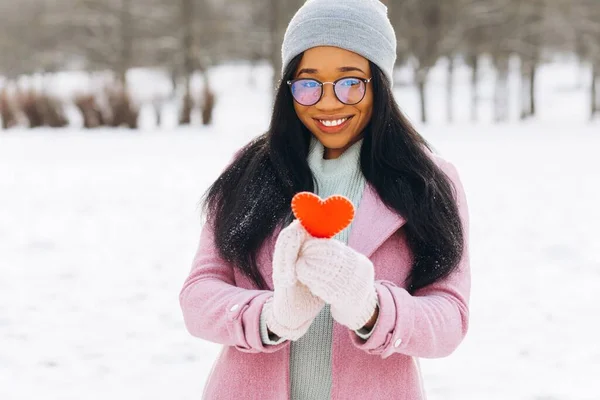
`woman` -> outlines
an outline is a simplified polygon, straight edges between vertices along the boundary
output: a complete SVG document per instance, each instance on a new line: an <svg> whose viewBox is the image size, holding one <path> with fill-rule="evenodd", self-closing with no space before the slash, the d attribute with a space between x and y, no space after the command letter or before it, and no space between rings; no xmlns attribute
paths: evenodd
<svg viewBox="0 0 600 400"><path fill-rule="evenodd" d="M243 148L206 194L207 217L191 272L181 292L180 299L186 325L192 335L225 345L208 379L204 394L205 399L397 399L416 400L425 399L417 358L447 357L460 343L467 331L470 282L467 240L468 215L464 193L454 166L430 152L428 145L400 112L390 92L397 44L385 7L377 0L310 0L296 13L286 32L283 45L283 79L277 92L269 131ZM332 239L312 238L291 215L290 199L300 191L312 191L324 198L334 194L347 196L358 210L353 224Z"/></svg>

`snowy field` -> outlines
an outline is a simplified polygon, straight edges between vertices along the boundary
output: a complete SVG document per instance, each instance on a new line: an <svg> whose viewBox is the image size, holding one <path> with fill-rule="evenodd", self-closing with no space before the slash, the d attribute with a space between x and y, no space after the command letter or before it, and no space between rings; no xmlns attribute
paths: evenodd
<svg viewBox="0 0 600 400"><path fill-rule="evenodd" d="M268 124L269 102L266 92L247 85L238 93L230 93L236 82L247 81L250 70L230 67L214 71L219 100L214 127L140 131L100 130L86 132L74 129L0 132L0 400L199 399L203 385L220 346L193 338L185 331L178 303L178 293L190 267L200 229L197 201L236 149ZM434 72L434 81L430 88L433 123L419 128L441 154L456 164L461 174L470 205L473 285L470 332L461 347L447 359L422 361L429 400L600 400L600 234L598 228L600 221L600 122L587 123L585 94L578 85L578 70L568 65L551 65L540 71L540 117L532 122L489 125L489 83L483 86L482 124L468 124L466 70L458 74L457 124L444 124L443 66ZM414 90L400 86L396 90L401 107L416 121Z"/></svg>

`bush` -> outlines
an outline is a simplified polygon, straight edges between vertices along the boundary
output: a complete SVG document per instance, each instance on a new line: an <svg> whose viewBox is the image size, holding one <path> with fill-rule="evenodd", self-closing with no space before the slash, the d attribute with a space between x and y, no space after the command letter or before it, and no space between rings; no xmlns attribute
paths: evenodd
<svg viewBox="0 0 600 400"><path fill-rule="evenodd" d="M34 89L21 90L17 94L17 99L18 105L28 120L30 129L44 126L55 127L63 127L69 124L65 114L61 101L55 97L38 91Z"/></svg>
<svg viewBox="0 0 600 400"><path fill-rule="evenodd" d="M0 116L2 120L2 128L7 129L12 127L18 125L17 111L14 99L10 95L7 87L3 87L0 93Z"/></svg>
<svg viewBox="0 0 600 400"><path fill-rule="evenodd" d="M98 93L94 94L84 94L76 96L73 102L82 114L84 127L89 129L101 126L106 126L115 127L126 126L132 129L137 129L138 125L139 108L134 105L129 94L122 83L112 81L103 83Z"/></svg>
<svg viewBox="0 0 600 400"><path fill-rule="evenodd" d="M191 122L191 117L192 111L194 107L194 102L190 93L189 92L184 95L183 102L181 110L179 117L179 125L189 125Z"/></svg>
<svg viewBox="0 0 600 400"><path fill-rule="evenodd" d="M98 127L104 125L105 123L103 115L94 95L90 94L84 95L79 95L75 97L74 102L75 106L79 109L83 119L83 124L85 128L89 129Z"/></svg>
<svg viewBox="0 0 600 400"><path fill-rule="evenodd" d="M139 109L133 103L130 95L123 84L119 82L114 83L106 86L105 90L111 115L110 121L109 125L114 127L125 126L129 127L131 129L137 129L138 125Z"/></svg>
<svg viewBox="0 0 600 400"><path fill-rule="evenodd" d="M64 108L61 101L55 97L46 94L42 94L37 97L38 103L38 109L42 116L43 124L45 126L56 128L64 127L68 125L68 120L65 114Z"/></svg>

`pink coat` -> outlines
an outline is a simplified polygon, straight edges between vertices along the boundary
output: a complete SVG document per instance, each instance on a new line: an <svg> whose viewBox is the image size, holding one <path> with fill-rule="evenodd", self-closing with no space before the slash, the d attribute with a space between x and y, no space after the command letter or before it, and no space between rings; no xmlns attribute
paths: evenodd
<svg viewBox="0 0 600 400"><path fill-rule="evenodd" d="M366 342L340 324L334 323L332 361L332 399L388 399L421 400L425 398L418 359L445 357L455 350L467 332L469 313L470 274L468 244L468 215L466 199L456 169L449 163L436 156L436 162L454 183L458 195L459 207L465 230L467 246L458 270L446 279L421 289L412 295L405 290L403 283L410 270L412 256L404 234L394 235L406 221L383 204L372 187L366 186L347 245L369 257L374 264L380 312L373 335ZM187 329L194 336L224 345L208 379L203 399L281 400L290 398L289 364L290 350L289 341L275 346L262 345L259 327L261 309L273 291L256 290L247 278L220 257L214 245L212 229L208 223L203 229L192 269L181 290L180 301ZM259 267L271 289L272 255L277 232L262 247L258 259Z"/></svg>

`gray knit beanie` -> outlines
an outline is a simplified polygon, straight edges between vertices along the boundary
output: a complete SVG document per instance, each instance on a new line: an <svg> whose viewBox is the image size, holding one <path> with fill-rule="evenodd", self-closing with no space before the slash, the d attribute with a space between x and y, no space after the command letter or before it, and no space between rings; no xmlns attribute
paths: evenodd
<svg viewBox="0 0 600 400"><path fill-rule="evenodd" d="M334 46L354 52L373 62L382 70L393 85L393 69L396 58L396 38L394 30L387 16L387 7L378 0L308 0L297 12L288 25L284 38L282 49L282 73L294 57L311 48L319 46Z"/></svg>

